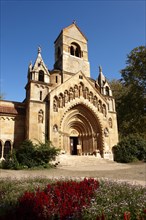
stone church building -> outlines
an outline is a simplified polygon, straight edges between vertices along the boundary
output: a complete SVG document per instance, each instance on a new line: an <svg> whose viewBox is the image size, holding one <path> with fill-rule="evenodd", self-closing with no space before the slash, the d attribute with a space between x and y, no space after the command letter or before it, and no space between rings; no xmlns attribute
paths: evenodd
<svg viewBox="0 0 146 220"><path fill-rule="evenodd" d="M116 119L115 102L110 87L102 71L102 67L99 67L99 76L95 80L90 77L90 64L88 60L88 56L87 39L76 24L73 23L61 31L54 43L55 49L55 61L53 70L48 70L42 58L41 52L41 48L38 48L38 52L36 60L33 65L29 64L27 79L27 83L25 87L26 91L26 99L22 102L17 102L1 100L0 103L0 158L3 159L13 148L18 147L21 142L26 139L29 139L35 142L40 141L44 142L46 138L51 141L53 145L61 149L65 153L73 155L89 155L96 152L105 158L111 158L112 152L112 148L118 141L117 118Z"/></svg>

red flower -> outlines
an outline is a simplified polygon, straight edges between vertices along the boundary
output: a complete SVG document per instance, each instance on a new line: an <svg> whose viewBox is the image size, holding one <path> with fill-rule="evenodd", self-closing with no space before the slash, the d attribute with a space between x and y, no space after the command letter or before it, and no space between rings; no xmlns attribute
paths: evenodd
<svg viewBox="0 0 146 220"><path fill-rule="evenodd" d="M126 211L125 213L124 211L124 220L130 220L130 212Z"/></svg>
<svg viewBox="0 0 146 220"><path fill-rule="evenodd" d="M19 199L19 203L18 210L19 216L25 216L20 219L25 219L26 215L28 219L48 219L54 216L58 217L57 216L62 220L63 220L69 217L75 217L75 215L78 219L81 215L82 211L82 207L90 205L91 198L93 197L95 191L99 186L99 184L97 180L91 179L86 179L86 177L83 181L79 182L72 181L63 182L59 181L52 185L48 184L44 191L40 191L39 189L34 193L27 192ZM105 220L104 216L103 214L101 220Z"/></svg>

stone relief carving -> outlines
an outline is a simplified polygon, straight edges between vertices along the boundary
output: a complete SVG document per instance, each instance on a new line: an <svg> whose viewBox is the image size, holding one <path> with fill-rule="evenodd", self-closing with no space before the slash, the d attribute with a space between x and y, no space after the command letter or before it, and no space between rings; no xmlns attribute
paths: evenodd
<svg viewBox="0 0 146 220"><path fill-rule="evenodd" d="M109 135L109 131L107 127L106 129L105 127L104 132L105 137L108 137Z"/></svg>
<svg viewBox="0 0 146 220"><path fill-rule="evenodd" d="M38 113L38 123L43 123L44 118L44 114L42 108Z"/></svg>
<svg viewBox="0 0 146 220"><path fill-rule="evenodd" d="M54 112L58 112L58 108L63 108L66 104L67 103L78 97L82 96L86 99L88 99L90 103L91 103L96 107L99 112L104 113L102 114L106 117L107 116L107 112L106 105L101 102L103 101L99 100L98 100L97 96L92 93L94 92L89 91L89 89L90 88L86 87L80 83L79 85L75 85L74 88L70 87L69 90L65 90L63 94L61 92L58 97L56 96L54 96L53 105L53 110Z"/></svg>
<svg viewBox="0 0 146 220"><path fill-rule="evenodd" d="M57 112L58 110L58 104L56 98L54 98L53 103L53 108L54 112Z"/></svg>
<svg viewBox="0 0 146 220"><path fill-rule="evenodd" d="M113 127L112 118L109 118L108 123L109 123L109 127L112 128Z"/></svg>
<svg viewBox="0 0 146 220"><path fill-rule="evenodd" d="M55 124L53 127L53 131L56 132L58 132L58 126Z"/></svg>
<svg viewBox="0 0 146 220"><path fill-rule="evenodd" d="M106 107L107 106L103 105L103 114L106 118Z"/></svg>

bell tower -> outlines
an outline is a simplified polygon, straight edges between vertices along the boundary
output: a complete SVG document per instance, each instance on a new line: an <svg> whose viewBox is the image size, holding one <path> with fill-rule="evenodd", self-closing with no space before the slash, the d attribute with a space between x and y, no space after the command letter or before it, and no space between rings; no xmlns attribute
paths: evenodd
<svg viewBox="0 0 146 220"><path fill-rule="evenodd" d="M88 61L88 56L87 39L77 26L75 22L74 21L71 25L63 29L59 35L54 43L55 45L55 62L54 67L55 69L59 69L61 70L63 74L75 74L80 71L81 71L88 77L90 77L90 65Z"/></svg>
<svg viewBox="0 0 146 220"><path fill-rule="evenodd" d="M34 64L33 66L31 62L28 69L28 81L26 87L25 86L26 92L26 101L25 99L26 105L26 139L29 139L35 142L39 141L44 142L46 138L48 138L48 108L48 98L50 78L50 73L47 68L47 67L44 62L41 55L41 49L39 46L38 50L38 54Z"/></svg>

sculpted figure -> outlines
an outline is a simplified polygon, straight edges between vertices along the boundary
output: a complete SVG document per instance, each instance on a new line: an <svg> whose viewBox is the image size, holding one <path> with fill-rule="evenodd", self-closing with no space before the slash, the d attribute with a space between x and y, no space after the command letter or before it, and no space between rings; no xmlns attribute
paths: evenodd
<svg viewBox="0 0 146 220"><path fill-rule="evenodd" d="M44 116L43 115L43 111L41 109L38 113L38 123L43 123Z"/></svg>

